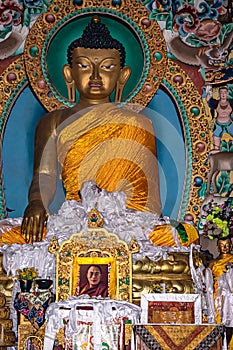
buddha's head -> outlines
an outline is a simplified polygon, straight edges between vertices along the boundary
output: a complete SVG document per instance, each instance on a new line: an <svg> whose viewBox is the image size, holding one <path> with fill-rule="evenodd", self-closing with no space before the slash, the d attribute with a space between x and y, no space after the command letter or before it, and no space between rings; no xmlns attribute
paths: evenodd
<svg viewBox="0 0 233 350"><path fill-rule="evenodd" d="M218 239L218 244L217 242L218 250L221 256L222 255L229 254L231 252L232 246L232 245L230 237L226 237Z"/></svg>
<svg viewBox="0 0 233 350"><path fill-rule="evenodd" d="M68 90L68 97L71 102L75 102L75 86L80 93L80 100L94 104L108 102L111 94L116 87L115 102L120 102L124 87L130 75L131 69L125 65L125 50L122 44L111 36L107 27L100 20L98 16L94 16L91 23L87 25L81 37L75 40L69 45L67 53L68 63L63 68L63 72Z"/></svg>

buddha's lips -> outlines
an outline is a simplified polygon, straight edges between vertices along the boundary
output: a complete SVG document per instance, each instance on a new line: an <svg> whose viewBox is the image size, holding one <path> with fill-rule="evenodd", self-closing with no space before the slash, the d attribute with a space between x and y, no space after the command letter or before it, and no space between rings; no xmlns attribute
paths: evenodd
<svg viewBox="0 0 233 350"><path fill-rule="evenodd" d="M101 83L96 83L98 82L94 83L96 82L90 82L89 85L91 87L101 87L104 85Z"/></svg>

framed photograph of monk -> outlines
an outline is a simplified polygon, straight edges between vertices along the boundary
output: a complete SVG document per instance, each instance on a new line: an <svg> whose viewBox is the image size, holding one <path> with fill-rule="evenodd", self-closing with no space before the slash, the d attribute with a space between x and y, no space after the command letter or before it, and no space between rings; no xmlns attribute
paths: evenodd
<svg viewBox="0 0 233 350"><path fill-rule="evenodd" d="M200 295L196 294L164 294L155 293L151 294L141 294L141 306L142 310L141 323L156 323L179 324L202 324L201 299Z"/></svg>
<svg viewBox="0 0 233 350"><path fill-rule="evenodd" d="M92 297L100 297L105 298L107 297L114 298L116 294L117 279L116 272L116 263L114 258L90 257L83 258L74 258L73 275L72 294L77 296L86 294Z"/></svg>

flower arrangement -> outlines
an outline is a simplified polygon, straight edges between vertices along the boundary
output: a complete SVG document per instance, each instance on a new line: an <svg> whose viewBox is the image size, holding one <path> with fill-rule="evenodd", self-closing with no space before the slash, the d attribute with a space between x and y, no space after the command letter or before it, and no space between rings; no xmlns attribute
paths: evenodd
<svg viewBox="0 0 233 350"><path fill-rule="evenodd" d="M233 198L229 198L221 204L217 204L214 199L203 207L203 216L206 221L203 229L204 233L208 238L212 239L217 238L226 237L233 234Z"/></svg>
<svg viewBox="0 0 233 350"><path fill-rule="evenodd" d="M25 268L16 270L16 273L15 278L19 280L30 281L28 280L32 281L39 277L38 276L37 272L34 267L30 267Z"/></svg>

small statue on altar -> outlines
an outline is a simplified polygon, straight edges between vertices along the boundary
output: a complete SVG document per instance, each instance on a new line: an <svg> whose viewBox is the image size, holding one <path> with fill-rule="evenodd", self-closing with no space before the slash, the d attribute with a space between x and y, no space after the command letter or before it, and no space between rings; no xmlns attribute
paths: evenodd
<svg viewBox="0 0 233 350"><path fill-rule="evenodd" d="M232 247L231 237L227 236L225 237L218 238L217 245L219 253L218 257L210 262L209 267L211 268L213 275L215 284L213 289L217 290L217 283L220 276L227 271L227 264L232 263L233 263L233 254L231 253Z"/></svg>
<svg viewBox="0 0 233 350"><path fill-rule="evenodd" d="M219 252L219 256L211 262L209 266L212 272L214 280L214 284L213 288L216 312L216 319L217 323L222 323L226 326L227 344L229 345L231 342L233 326L233 289L233 285L231 279L233 275L232 271L233 263L232 244L230 236L218 238L217 246ZM232 349L231 345L233 346L231 343L230 349Z"/></svg>

